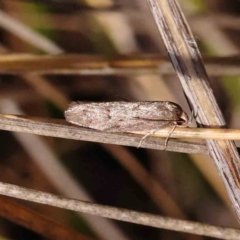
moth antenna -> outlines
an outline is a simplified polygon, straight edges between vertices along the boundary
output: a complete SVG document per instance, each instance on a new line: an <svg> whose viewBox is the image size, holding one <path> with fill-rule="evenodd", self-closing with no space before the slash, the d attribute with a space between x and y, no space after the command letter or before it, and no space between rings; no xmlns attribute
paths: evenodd
<svg viewBox="0 0 240 240"><path fill-rule="evenodd" d="M119 95L116 95L116 97L124 101L129 102L130 102L130 100Z"/></svg>

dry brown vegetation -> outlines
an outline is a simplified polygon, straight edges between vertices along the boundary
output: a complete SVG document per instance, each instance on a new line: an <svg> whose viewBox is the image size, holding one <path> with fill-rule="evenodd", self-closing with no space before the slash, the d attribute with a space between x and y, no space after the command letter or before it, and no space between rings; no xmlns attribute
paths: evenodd
<svg viewBox="0 0 240 240"><path fill-rule="evenodd" d="M240 165L238 151L233 140L239 140L239 86L240 63L238 30L240 5L238 1L198 1L156 0L114 1L56 1L52 0L36 1L3 0L0 6L1 51L0 62L1 90L0 107L0 144L0 194L5 196L0 198L0 236L11 239L177 239L204 239L208 237L223 239L240 239L239 221L240 215ZM178 103L190 116L192 111L195 121L190 128L178 128L171 136L166 151L161 151L171 128L163 129L144 140L140 149L136 148L146 132L136 133L112 133L96 131L71 125L64 120L63 112L71 101L118 101L122 98L137 101L172 101Z"/></svg>

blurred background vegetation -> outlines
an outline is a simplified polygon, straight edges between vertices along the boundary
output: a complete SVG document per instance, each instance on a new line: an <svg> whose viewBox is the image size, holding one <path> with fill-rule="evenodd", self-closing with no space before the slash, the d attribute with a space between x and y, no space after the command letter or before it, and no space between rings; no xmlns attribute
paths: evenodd
<svg viewBox="0 0 240 240"><path fill-rule="evenodd" d="M29 134L17 134L1 131L0 138L0 180L29 188L53 193L70 197L89 200L103 204L183 219L223 226L240 228L221 180L211 159L205 155L191 155L161 151L140 149L87 142L36 136L29 139ZM168 57L152 17L146 0L29 0L2 0L0 4L0 52L2 56L15 54L16 58L24 59L23 54L79 54L83 59L88 59L88 55L101 56L111 61L120 55L137 56L144 58ZM63 113L70 101L118 101L122 98L130 100L164 100L177 102L186 111L191 114L176 74L166 75L149 71L141 74L109 75L91 74L91 68L88 74L60 74L32 75L27 73L15 75L11 74L0 74L0 102L1 112L51 118L64 118ZM229 57L239 54L240 4L239 0L179 0L203 55L216 57L217 68L221 68L217 57ZM13 199L7 199L15 202L92 238L113 239L208 239L203 237L178 233L114 221L113 234L108 225L100 227L105 233L99 233L95 224L83 215L79 215L60 209ZM239 128L240 84L239 75L210 76L215 95L229 126L233 128ZM21 226L12 218L8 220L0 214L0 236L4 239L45 239L46 235L39 234L29 226L25 228ZM91 217L101 223L103 219ZM49 45L45 46L43 42L48 40Z"/></svg>

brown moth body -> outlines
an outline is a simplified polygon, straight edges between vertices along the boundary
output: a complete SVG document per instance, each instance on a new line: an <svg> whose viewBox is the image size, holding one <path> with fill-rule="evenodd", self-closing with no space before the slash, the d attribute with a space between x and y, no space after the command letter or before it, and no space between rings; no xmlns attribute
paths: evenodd
<svg viewBox="0 0 240 240"><path fill-rule="evenodd" d="M188 124L188 116L177 103L162 101L127 102L122 101L120 102L73 102L65 112L66 121L80 126L103 131L112 132L120 132L143 131L150 131L159 129L169 125L184 126Z"/></svg>

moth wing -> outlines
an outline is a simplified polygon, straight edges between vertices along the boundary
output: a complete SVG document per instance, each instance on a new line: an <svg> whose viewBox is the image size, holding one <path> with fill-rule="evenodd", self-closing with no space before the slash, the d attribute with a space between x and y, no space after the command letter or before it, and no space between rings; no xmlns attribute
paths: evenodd
<svg viewBox="0 0 240 240"><path fill-rule="evenodd" d="M181 116L183 112L180 106L174 103L170 102L157 101L155 102L139 102L137 106L132 109L132 116L140 119L159 120L166 120L173 121L178 120Z"/></svg>
<svg viewBox="0 0 240 240"><path fill-rule="evenodd" d="M103 130L111 132L119 132L142 131L148 131L156 129L159 129L172 124L172 122L180 119L180 117L183 113L181 107L174 103L168 102L106 102L102 103L82 102L73 102L65 112L65 116L67 121L80 126L94 129L99 130Z"/></svg>
<svg viewBox="0 0 240 240"><path fill-rule="evenodd" d="M112 123L110 127L106 127L104 130L108 132L123 132L142 131L148 131L160 129L165 127L171 125L171 122L169 121L153 121L138 119L129 119L126 121L120 121L110 122Z"/></svg>
<svg viewBox="0 0 240 240"><path fill-rule="evenodd" d="M65 111L65 117L68 122L84 127L91 128L99 130L104 130L105 126L109 124L110 119L111 120L109 116L109 110L106 108L102 108L98 103L94 104L95 103L81 102L75 102L70 104L69 108Z"/></svg>

